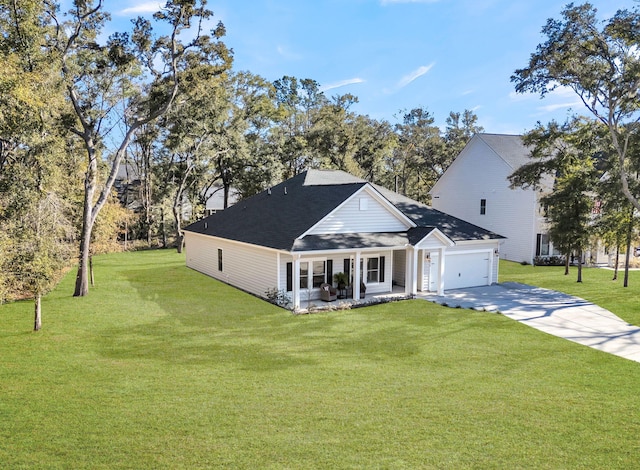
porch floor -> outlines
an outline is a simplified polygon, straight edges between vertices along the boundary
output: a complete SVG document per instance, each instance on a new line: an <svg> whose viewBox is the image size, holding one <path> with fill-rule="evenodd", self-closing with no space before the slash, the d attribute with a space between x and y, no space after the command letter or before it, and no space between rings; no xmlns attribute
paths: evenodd
<svg viewBox="0 0 640 470"><path fill-rule="evenodd" d="M388 300L398 300L407 298L405 291L405 287L394 285L391 291L372 294L366 294L363 299L355 299L351 298L339 299L329 302L318 299L314 299L310 301L301 301L300 312L303 313L315 310L325 310L347 308L354 305L367 304L372 304Z"/></svg>

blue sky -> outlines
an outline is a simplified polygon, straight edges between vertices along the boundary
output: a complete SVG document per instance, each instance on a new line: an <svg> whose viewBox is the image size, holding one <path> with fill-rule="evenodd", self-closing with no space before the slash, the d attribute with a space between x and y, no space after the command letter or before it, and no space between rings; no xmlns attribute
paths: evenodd
<svg viewBox="0 0 640 470"><path fill-rule="evenodd" d="M547 0L210 0L208 7L215 12L214 22L223 21L228 32L223 41L234 50L234 69L250 71L272 81L286 75L317 80L327 96L350 93L360 98L352 111L397 123L402 110L425 106L434 116L438 125L443 126L450 111L474 110L486 132L519 134L534 127L537 121L563 120L571 113L587 113L572 92L559 90L541 101L538 96L516 94L510 77L516 69L526 67L530 55L544 39L540 32L547 19L560 17L560 12L568 2ZM129 29L127 18L157 9L158 0L105 0L113 18L112 29ZM608 18L621 8L630 8L638 4L632 0L592 0L602 18Z"/></svg>

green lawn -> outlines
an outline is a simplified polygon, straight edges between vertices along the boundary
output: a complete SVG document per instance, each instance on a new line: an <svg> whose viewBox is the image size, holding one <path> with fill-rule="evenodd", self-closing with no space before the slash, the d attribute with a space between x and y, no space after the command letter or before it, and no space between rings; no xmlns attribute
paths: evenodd
<svg viewBox="0 0 640 470"><path fill-rule="evenodd" d="M407 301L345 311L296 316L185 268L183 256L167 251L152 251L96 257L96 286L87 298L72 298L73 272L43 301L43 331L32 334L32 303L16 303L0 307L0 460L2 468L290 468L636 468L640 446L640 364L552 337L496 314L441 307L424 301ZM517 267L501 265L503 277L517 277Z"/></svg>

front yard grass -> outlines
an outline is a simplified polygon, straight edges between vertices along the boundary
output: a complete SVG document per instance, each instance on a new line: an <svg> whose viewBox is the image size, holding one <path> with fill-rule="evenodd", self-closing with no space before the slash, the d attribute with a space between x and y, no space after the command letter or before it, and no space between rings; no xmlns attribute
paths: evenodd
<svg viewBox="0 0 640 470"><path fill-rule="evenodd" d="M73 272L43 302L43 331L32 334L32 304L19 302L0 307L0 460L4 468L358 468L634 468L637 464L640 429L640 364L541 333L497 314L441 307L418 299L358 309L296 316L184 267L184 257L168 250L99 256L95 260L97 286L84 298L72 298Z"/></svg>

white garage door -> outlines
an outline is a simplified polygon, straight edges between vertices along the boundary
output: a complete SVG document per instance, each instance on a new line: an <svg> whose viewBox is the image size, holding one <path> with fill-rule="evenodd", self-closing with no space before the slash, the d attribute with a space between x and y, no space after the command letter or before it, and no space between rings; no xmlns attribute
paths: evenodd
<svg viewBox="0 0 640 470"><path fill-rule="evenodd" d="M475 253L446 253L445 258L445 265L444 286L445 290L468 287L481 286L487 285L489 281L490 267L490 252L477 252Z"/></svg>

